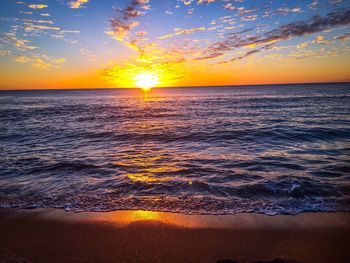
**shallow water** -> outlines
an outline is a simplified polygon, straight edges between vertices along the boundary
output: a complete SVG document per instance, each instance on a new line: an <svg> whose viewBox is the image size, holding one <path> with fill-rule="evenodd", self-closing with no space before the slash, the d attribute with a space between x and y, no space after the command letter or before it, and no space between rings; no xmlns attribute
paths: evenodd
<svg viewBox="0 0 350 263"><path fill-rule="evenodd" d="M133 89L48 91L0 91L0 207L56 207L77 211L106 211L120 209L139 209L188 213L225 214L240 212L256 212L270 214L291 214L307 211L350 211L350 84L297 85L154 89L148 93Z"/></svg>

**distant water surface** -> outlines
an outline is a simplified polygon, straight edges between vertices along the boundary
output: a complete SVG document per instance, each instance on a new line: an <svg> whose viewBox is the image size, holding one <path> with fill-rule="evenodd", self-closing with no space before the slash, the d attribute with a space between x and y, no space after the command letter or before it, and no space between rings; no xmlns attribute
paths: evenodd
<svg viewBox="0 0 350 263"><path fill-rule="evenodd" d="M268 214L291 214L307 211L350 211L350 84L317 84L313 85L297 85L153 89L150 93L129 89L97 90L0 91L0 207L18 207L22 208L51 207L77 211L106 211L120 209L140 209L188 213L227 214L241 212L256 212Z"/></svg>

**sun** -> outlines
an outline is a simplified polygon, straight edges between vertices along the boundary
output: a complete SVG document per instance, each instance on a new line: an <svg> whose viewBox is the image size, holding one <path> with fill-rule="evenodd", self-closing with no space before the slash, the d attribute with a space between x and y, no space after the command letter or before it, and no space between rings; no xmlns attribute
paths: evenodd
<svg viewBox="0 0 350 263"><path fill-rule="evenodd" d="M149 72L142 72L135 76L134 79L136 86L143 89L145 91L147 91L154 87L159 83L159 80L158 76L153 73Z"/></svg>

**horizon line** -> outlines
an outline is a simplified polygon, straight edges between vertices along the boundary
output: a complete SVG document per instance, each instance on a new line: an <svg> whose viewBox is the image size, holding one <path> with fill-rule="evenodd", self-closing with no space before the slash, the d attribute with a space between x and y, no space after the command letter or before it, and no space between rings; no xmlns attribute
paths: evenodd
<svg viewBox="0 0 350 263"><path fill-rule="evenodd" d="M350 80L346 80L344 81L340 81L318 82L300 82L280 83L276 83L246 84L238 84L216 85L200 85L178 86L166 86L152 87L152 89L157 89L180 88L195 88L218 87L240 87L259 86L263 86L294 85L301 85L324 84L343 84L350 83ZM95 87L75 88L71 87L73 88L39 88L17 89L4 89L0 88L0 92L3 91L24 91L45 90L95 90L118 89L142 89L138 87Z"/></svg>

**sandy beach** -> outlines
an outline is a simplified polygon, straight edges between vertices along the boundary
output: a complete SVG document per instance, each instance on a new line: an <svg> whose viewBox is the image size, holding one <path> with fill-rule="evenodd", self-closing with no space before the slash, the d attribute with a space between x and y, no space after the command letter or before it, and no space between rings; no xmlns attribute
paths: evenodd
<svg viewBox="0 0 350 263"><path fill-rule="evenodd" d="M1 232L0 245L2 256L2 262L14 262L10 258L15 256L24 259L28 262L137 262L226 262L224 260L232 260L240 262L265 261L277 258L302 262L347 262L350 257L349 245L350 241L350 213L306 213L293 216L284 215L272 216L257 214L242 214L217 216L205 215L187 215L172 213L162 213L146 211L121 211L101 213L76 213L53 209L40 209L28 210L2 209L0 213L0 226Z"/></svg>

